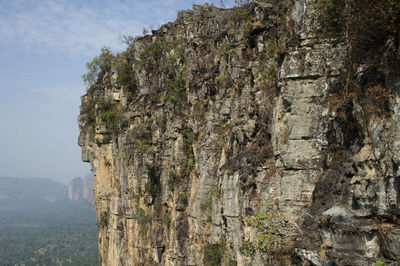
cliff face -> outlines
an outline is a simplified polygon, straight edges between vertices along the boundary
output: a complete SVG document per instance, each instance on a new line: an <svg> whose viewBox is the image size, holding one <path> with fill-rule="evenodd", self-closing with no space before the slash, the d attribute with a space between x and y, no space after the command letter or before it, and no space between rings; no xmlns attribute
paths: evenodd
<svg viewBox="0 0 400 266"><path fill-rule="evenodd" d="M123 53L115 56L103 55L104 64L97 81L82 98L79 143L84 161L90 162L94 171L94 195L99 226L100 259L103 265L231 265L300 264L304 262L316 265L335 263L345 265L367 265L380 261L396 261L400 252L400 227L398 223L400 192L399 172L400 156L400 98L398 94L400 78L395 62L399 61L399 46L394 39L386 38L381 49L384 57L371 52L354 64L354 80L359 86L357 91L351 90L347 71L348 46L344 38L316 35L312 25L311 6L304 0L254 3L241 9L224 10L211 6L194 6L194 10L180 12L176 21L165 25L151 35L139 38Z"/></svg>

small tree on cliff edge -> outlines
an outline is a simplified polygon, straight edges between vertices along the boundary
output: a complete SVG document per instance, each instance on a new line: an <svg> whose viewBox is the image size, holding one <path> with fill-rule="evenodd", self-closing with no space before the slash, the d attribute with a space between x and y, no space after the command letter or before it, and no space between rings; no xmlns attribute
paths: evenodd
<svg viewBox="0 0 400 266"><path fill-rule="evenodd" d="M82 75L82 78L84 82L87 86L89 88L95 83L103 67L106 67L110 65L111 60L113 57L112 53L109 47L102 47L101 50L101 54L97 56L94 57L92 61L86 63L86 67L89 73Z"/></svg>

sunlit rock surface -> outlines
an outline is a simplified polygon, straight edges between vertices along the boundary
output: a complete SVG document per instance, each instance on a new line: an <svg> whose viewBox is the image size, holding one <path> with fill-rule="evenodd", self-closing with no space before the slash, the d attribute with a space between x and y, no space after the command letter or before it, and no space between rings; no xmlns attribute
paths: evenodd
<svg viewBox="0 0 400 266"><path fill-rule="evenodd" d="M210 6L194 6L192 10L179 12L176 22L165 24L151 35L136 38L133 45L113 59L115 63L103 69L98 80L82 98L79 141L83 160L91 163L94 171L94 197L99 225L100 260L103 265L302 265L373 265L380 260L396 263L400 249L400 228L398 224L400 187L398 166L400 162L399 76L389 63L376 64L367 58L359 67L358 79L361 83L379 76L382 84L393 93L387 100L387 115L367 114L368 102L356 99L340 113L334 106L336 92L344 89L342 78L346 60L345 44L342 39L317 37L310 26L311 9L306 0L254 3L246 7L247 17L236 10L225 10ZM389 54L397 49L387 48Z"/></svg>

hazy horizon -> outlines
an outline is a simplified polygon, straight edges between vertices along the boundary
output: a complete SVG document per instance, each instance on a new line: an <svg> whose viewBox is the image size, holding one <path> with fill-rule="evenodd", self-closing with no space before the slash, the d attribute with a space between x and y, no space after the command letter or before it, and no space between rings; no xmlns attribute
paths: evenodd
<svg viewBox="0 0 400 266"><path fill-rule="evenodd" d="M82 179L86 176L92 173L93 172L90 172L85 175L81 176L77 176L73 177L68 180L58 180L54 178L50 177L32 176L0 176L0 179L5 178L25 179L47 179L61 183L67 186L68 186L73 179L78 178L82 178Z"/></svg>

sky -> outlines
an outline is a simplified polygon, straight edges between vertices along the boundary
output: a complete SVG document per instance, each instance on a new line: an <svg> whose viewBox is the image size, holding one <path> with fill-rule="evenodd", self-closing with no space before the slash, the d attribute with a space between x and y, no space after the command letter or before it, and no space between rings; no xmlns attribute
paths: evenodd
<svg viewBox="0 0 400 266"><path fill-rule="evenodd" d="M126 47L120 40L120 35L141 35L144 27L149 28L175 20L178 10L190 9L193 4L203 4L207 1L197 0L68 0L0 0L0 138L2 146L0 150L0 176L21 177L45 177L68 183L72 178L88 174L91 169L90 164L81 162L80 148L77 144L79 132L77 122L81 95L85 94L86 89L81 77L86 71L85 64L98 54L101 47L108 46L115 52L123 51ZM228 6L230 1L225 1Z"/></svg>

